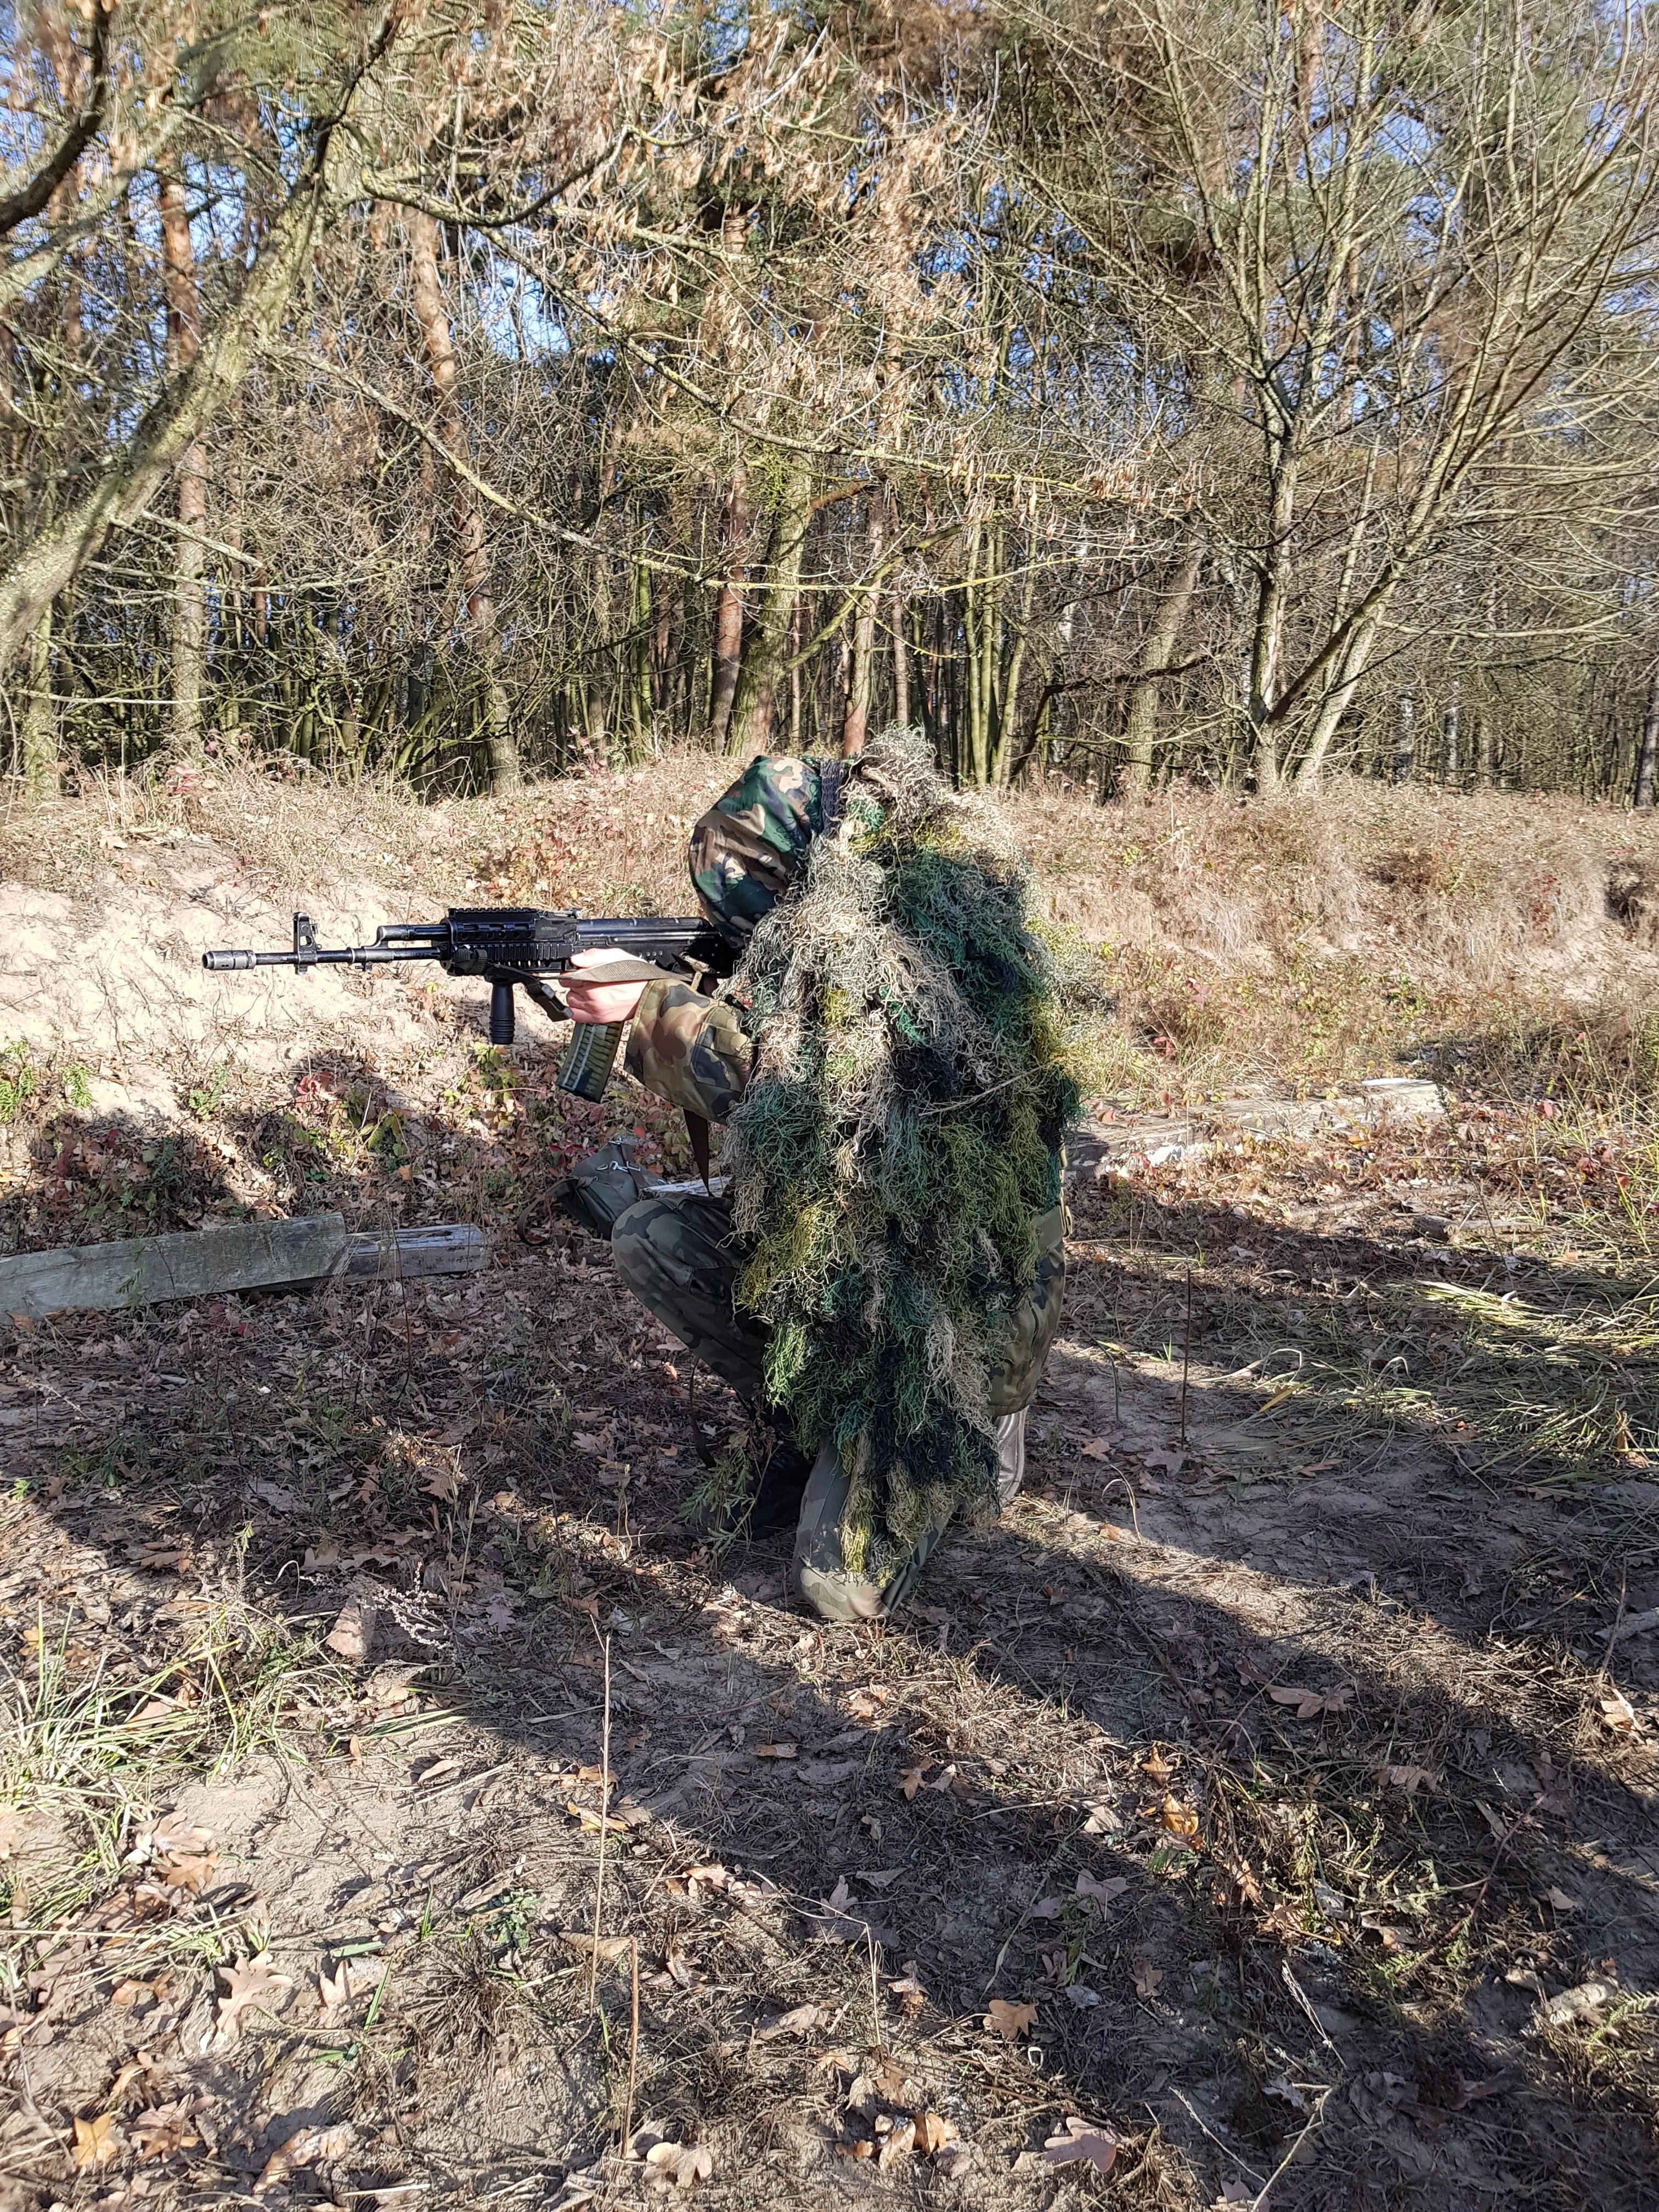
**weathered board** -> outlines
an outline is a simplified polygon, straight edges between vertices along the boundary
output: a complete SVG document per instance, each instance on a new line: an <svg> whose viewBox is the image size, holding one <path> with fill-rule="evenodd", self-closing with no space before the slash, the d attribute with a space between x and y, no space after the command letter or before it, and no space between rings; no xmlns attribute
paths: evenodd
<svg viewBox="0 0 1659 2212"><path fill-rule="evenodd" d="M34 1319L66 1310L115 1310L255 1289L300 1285L327 1279L371 1281L476 1271L483 1266L487 1252L482 1234L473 1224L444 1224L408 1231L352 1235L339 1213L291 1219L228 1224L187 1231L0 1258L0 1314Z"/></svg>

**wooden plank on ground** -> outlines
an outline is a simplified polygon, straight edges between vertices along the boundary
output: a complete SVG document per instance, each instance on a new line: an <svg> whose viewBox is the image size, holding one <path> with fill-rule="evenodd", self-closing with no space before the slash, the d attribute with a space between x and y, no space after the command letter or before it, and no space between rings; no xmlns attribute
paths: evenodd
<svg viewBox="0 0 1659 2212"><path fill-rule="evenodd" d="M33 1319L69 1310L109 1310L142 1306L166 1299L188 1298L263 1288L295 1287L327 1279L374 1281L476 1271L486 1263L485 1240L474 1224L450 1224L352 1236L338 1212L315 1217L220 1224L193 1231L0 1258L0 1314Z"/></svg>

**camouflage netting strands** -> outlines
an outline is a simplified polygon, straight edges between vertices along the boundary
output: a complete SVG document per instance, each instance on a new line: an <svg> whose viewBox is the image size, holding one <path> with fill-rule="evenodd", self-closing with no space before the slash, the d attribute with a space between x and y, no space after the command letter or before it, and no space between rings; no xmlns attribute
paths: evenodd
<svg viewBox="0 0 1659 2212"><path fill-rule="evenodd" d="M725 1154L738 1229L753 1248L738 1295L770 1328L767 1387L805 1452L833 1433L851 1485L842 1548L852 1571L883 1581L945 1509L993 1507L995 1459L986 1394L1009 1311L1035 1280L1034 1221L1058 1201L1061 1139L1079 1102L1066 1057L1070 1034L1098 1010L1028 921L1026 870L988 804L952 794L920 744L888 736L848 768L837 826L811 842L799 866L799 890L757 921L732 988L757 1049L754 1073L728 1127Z"/></svg>

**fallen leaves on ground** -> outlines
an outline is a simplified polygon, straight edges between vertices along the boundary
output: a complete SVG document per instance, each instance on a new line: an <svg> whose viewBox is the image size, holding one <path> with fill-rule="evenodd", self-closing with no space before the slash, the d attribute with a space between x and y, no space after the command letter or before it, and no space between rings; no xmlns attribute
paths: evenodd
<svg viewBox="0 0 1659 2212"><path fill-rule="evenodd" d="M233 2043L240 2034L242 2013L250 2008L270 2005L293 1989L291 1978L273 1970L270 1952L261 1952L251 1958L240 1958L219 1970L228 1989L218 2001L218 2033L222 2044Z"/></svg>
<svg viewBox="0 0 1659 2212"><path fill-rule="evenodd" d="M72 2161L78 2171L97 2171L120 2155L126 2146L125 2137L118 2127L116 2113L106 2112L88 2121L78 2115L74 2118L74 2142L71 2153Z"/></svg>
<svg viewBox="0 0 1659 2212"><path fill-rule="evenodd" d="M1269 1690L1270 1699L1278 1705L1293 1708L1296 1719L1304 1721L1345 1711L1352 1699L1354 1692L1350 1685L1322 1691L1297 1686L1279 1686Z"/></svg>
<svg viewBox="0 0 1659 2212"><path fill-rule="evenodd" d="M698 2180L708 2179L713 2172L712 2154L702 2145L681 2145L665 2141L654 2144L646 2154L647 2161L666 2185L679 2191L689 2189Z"/></svg>
<svg viewBox="0 0 1659 2212"><path fill-rule="evenodd" d="M368 1959L338 1960L332 1976L324 1973L319 1975L318 1990L322 2010L318 2025L324 2027L332 2026L344 2008L376 1983L381 1968L380 1961Z"/></svg>
<svg viewBox="0 0 1659 2212"><path fill-rule="evenodd" d="M153 2159L163 2160L197 2145L200 2140L192 2121L198 2100L192 2097L186 2097L149 2108L137 2114L131 2124L131 2135L142 2163Z"/></svg>
<svg viewBox="0 0 1659 2212"><path fill-rule="evenodd" d="M1080 1869L1076 1878L1074 1895L1104 1905L1109 1904L1127 1893L1130 1886L1128 1877L1113 1876L1101 1881L1085 1869Z"/></svg>
<svg viewBox="0 0 1659 2212"><path fill-rule="evenodd" d="M1599 1699L1599 1710L1602 1724L1612 1733L1622 1735L1634 1735L1637 1725L1637 1715L1627 1699L1620 1693L1614 1692Z"/></svg>
<svg viewBox="0 0 1659 2212"><path fill-rule="evenodd" d="M917 1963L913 1960L904 1961L904 1972L901 1977L889 1980L886 1985L890 1994L896 1997L907 2016L914 2018L921 2010L926 2000L926 1993L919 1980Z"/></svg>
<svg viewBox="0 0 1659 2212"><path fill-rule="evenodd" d="M191 1854L169 1853L155 1869L156 1877L165 1887L183 1889L193 1895L199 1895L210 1882L220 1863L218 1853Z"/></svg>
<svg viewBox="0 0 1659 2212"><path fill-rule="evenodd" d="M1136 1996L1144 2000L1148 2000L1155 1994L1164 1978L1163 1970L1143 1954L1131 1961Z"/></svg>
<svg viewBox="0 0 1659 2212"><path fill-rule="evenodd" d="M1047 2139L1044 2150L1045 2162L1054 2166L1085 2162L1103 2176L1110 2172L1122 2140L1106 2124L1089 2122L1075 2116L1066 2116L1062 2131Z"/></svg>
<svg viewBox="0 0 1659 2212"><path fill-rule="evenodd" d="M1151 1809L1150 1817L1153 1818L1167 1831L1187 1843L1195 1843L1199 1836L1200 1824L1197 1808L1191 1801L1180 1798L1170 1793L1166 1793L1159 1803Z"/></svg>
<svg viewBox="0 0 1659 2212"><path fill-rule="evenodd" d="M1380 1779L1384 1785L1401 1789L1409 1796L1413 1796L1419 1787L1432 1790L1437 1784L1437 1778L1431 1771L1423 1766L1412 1765L1392 1765L1382 1769Z"/></svg>
<svg viewBox="0 0 1659 2212"><path fill-rule="evenodd" d="M355 2138L355 2129L350 2122L343 2122L331 2127L313 2127L299 2130L287 2139L271 2155L254 2184L254 2194L262 2194L286 2181L294 2172L342 2157Z"/></svg>
<svg viewBox="0 0 1659 2212"><path fill-rule="evenodd" d="M1620 1994L1617 1983L1594 1978L1575 1985L1541 2002L1529 2033L1560 2027L1600 2010Z"/></svg>
<svg viewBox="0 0 1659 2212"><path fill-rule="evenodd" d="M986 2028L1012 2043L1022 2033L1029 2033L1037 2020L1037 2008L1035 2003L1012 2002L1000 1998L992 1998L989 2002L983 2023Z"/></svg>
<svg viewBox="0 0 1659 2212"><path fill-rule="evenodd" d="M825 2008L808 2002L799 2006L783 2014L761 2033L765 2039L785 2035L806 2036L827 2021L829 2015Z"/></svg>

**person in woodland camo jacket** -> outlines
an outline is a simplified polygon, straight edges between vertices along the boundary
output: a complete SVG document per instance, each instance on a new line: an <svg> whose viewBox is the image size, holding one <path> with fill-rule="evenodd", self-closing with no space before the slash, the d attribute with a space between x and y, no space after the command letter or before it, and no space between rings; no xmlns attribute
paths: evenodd
<svg viewBox="0 0 1659 2212"><path fill-rule="evenodd" d="M698 1191L647 1195L619 1216L611 1236L617 1267L630 1290L696 1356L703 1358L764 1418L766 1328L735 1301L745 1255L726 1197ZM841 762L760 757L699 820L690 840L690 878L704 913L740 957L757 921L792 887L809 845L835 812ZM672 979L642 984L583 984L580 970L584 954L566 977L567 1002L577 1022L631 1022L624 1065L646 1087L691 1115L720 1124L729 1119L749 1080L756 1052L736 1006ZM825 1619L878 1619L909 1595L945 1524L931 1525L897 1571L879 1585L848 1571L842 1557L839 1531L848 1487L835 1445L826 1441L812 1462L785 1443L775 1447L742 1522L756 1535L795 1524L794 1577L799 1592ZM988 1400L997 1433L999 1503L1007 1505L1024 1477L1025 1413L1060 1322L1065 1278L1063 1208L1057 1206L1034 1223L1038 1257L1034 1287L1012 1312Z"/></svg>

